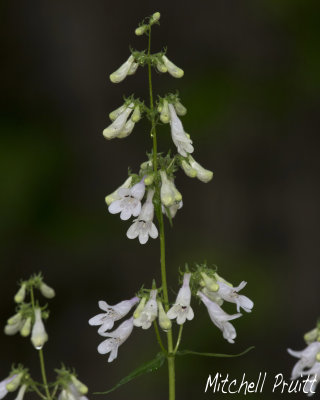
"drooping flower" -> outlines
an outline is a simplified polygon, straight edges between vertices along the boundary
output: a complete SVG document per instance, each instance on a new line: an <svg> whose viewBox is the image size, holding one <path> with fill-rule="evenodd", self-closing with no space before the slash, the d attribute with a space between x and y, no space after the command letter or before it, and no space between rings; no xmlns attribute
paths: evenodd
<svg viewBox="0 0 320 400"><path fill-rule="evenodd" d="M28 317L23 324L20 330L20 332L21 336L26 337L30 334L31 330L31 326L32 322L31 317Z"/></svg>
<svg viewBox="0 0 320 400"><path fill-rule="evenodd" d="M14 300L16 303L20 303L24 301L26 294L26 284L24 283L22 283L20 288L16 294L14 298Z"/></svg>
<svg viewBox="0 0 320 400"><path fill-rule="evenodd" d="M93 317L89 320L89 324L93 326L101 325L97 332L100 334L113 328L114 322L119 320L123 318L140 299L137 297L133 297L132 299L123 301L113 306L109 305L104 301L99 301L99 308L105 312L97 315Z"/></svg>
<svg viewBox="0 0 320 400"><path fill-rule="evenodd" d="M151 290L149 298L144 307L138 316L138 317L134 318L133 324L137 327L142 327L142 329L148 329L156 318L158 314L158 307L156 298L157 296L157 290L155 289Z"/></svg>
<svg viewBox="0 0 320 400"><path fill-rule="evenodd" d="M295 365L294 365L291 376L291 379L295 379L298 378L305 368L311 368L314 364L316 361L317 353L319 353L320 351L320 342L314 342L310 344L303 350L301 351L294 351L290 349L287 349L288 353L294 357L299 358L299 359Z"/></svg>
<svg viewBox="0 0 320 400"><path fill-rule="evenodd" d="M182 200L179 202L177 202L170 206L166 208L163 204L162 207L162 212L168 216L168 218L174 218L178 210L182 208L183 206L183 202Z"/></svg>
<svg viewBox="0 0 320 400"><path fill-rule="evenodd" d="M201 181L205 183L208 183L213 177L213 172L204 168L198 163L197 163L191 155L189 155L188 160L191 166L195 171L196 169L196 177Z"/></svg>
<svg viewBox="0 0 320 400"><path fill-rule="evenodd" d="M189 286L191 275L190 273L184 273L183 284L178 293L176 300L174 304L167 313L168 319L176 319L177 324L181 325L185 323L186 319L191 320L194 318L194 313L190 305L191 299L191 291Z"/></svg>
<svg viewBox="0 0 320 400"><path fill-rule="evenodd" d="M166 207L169 207L182 200L182 196L181 194L176 188L173 181L167 177L167 175L165 171L160 169L161 183L160 196L162 204Z"/></svg>
<svg viewBox="0 0 320 400"><path fill-rule="evenodd" d="M307 392L309 397L313 396L315 393L316 387L320 381L320 362L315 362L315 364L308 370L306 370L301 374L305 376L310 376L304 387L304 392Z"/></svg>
<svg viewBox="0 0 320 400"><path fill-rule="evenodd" d="M162 59L163 63L167 69L170 75L171 75L176 78L180 78L183 77L184 73L184 71L173 63L164 55L163 54Z"/></svg>
<svg viewBox="0 0 320 400"><path fill-rule="evenodd" d="M131 54L130 56L125 63L124 63L114 72L110 75L110 80L114 83L118 83L124 80L128 74L131 68L132 68L132 64L134 63L134 58Z"/></svg>
<svg viewBox="0 0 320 400"><path fill-rule="evenodd" d="M124 112L127 107L127 104L125 103L119 107L111 112L109 113L109 117L111 121L114 121L118 116Z"/></svg>
<svg viewBox="0 0 320 400"><path fill-rule="evenodd" d="M121 197L118 193L119 189L125 188L129 188L131 186L132 180L132 176L129 176L123 184L112 193L108 195L105 197L105 201L108 206L113 202L116 200L122 199L121 198Z"/></svg>
<svg viewBox="0 0 320 400"><path fill-rule="evenodd" d="M88 390L88 388L84 383L77 379L75 375L71 375L72 386L71 390L76 389L77 391L80 395L84 395L87 394Z"/></svg>
<svg viewBox="0 0 320 400"><path fill-rule="evenodd" d="M135 124L132 119L128 119L120 133L116 136L120 139L128 137L132 132L135 125Z"/></svg>
<svg viewBox="0 0 320 400"><path fill-rule="evenodd" d="M31 340L32 343L37 350L40 350L48 339L48 336L45 330L45 328L42 319L41 313L41 309L36 307L35 312L35 322L32 329Z"/></svg>
<svg viewBox="0 0 320 400"><path fill-rule="evenodd" d="M163 101L162 107L161 105L160 119L162 123L168 123L170 122L169 105L167 100L165 98Z"/></svg>
<svg viewBox="0 0 320 400"><path fill-rule="evenodd" d="M174 106L171 104L169 104L170 117L171 133L172 139L177 148L179 154L186 158L188 154L193 152L194 148L192 145L192 141L187 135L184 130L181 122L176 113Z"/></svg>
<svg viewBox="0 0 320 400"><path fill-rule="evenodd" d="M218 278L217 280L219 285L218 293L223 300L230 302L235 303L237 307L237 311L240 312L240 308L244 308L242 309L247 312L251 312L252 308L253 308L254 304L249 298L243 295L240 295L237 293L241 290L246 286L247 282L243 281L241 282L239 286L235 287L230 286L222 281Z"/></svg>
<svg viewBox="0 0 320 400"><path fill-rule="evenodd" d="M118 328L111 332L106 332L101 335L109 338L100 343L98 347L98 352L101 354L105 354L110 353L109 357L108 362L112 362L113 360L117 358L118 350L119 346L125 342L132 332L133 328L133 316L127 320L120 324Z"/></svg>
<svg viewBox="0 0 320 400"><path fill-rule="evenodd" d="M181 163L181 167L184 171L187 176L191 178L193 178L197 176L197 171L193 168L191 166L184 158Z"/></svg>
<svg viewBox="0 0 320 400"><path fill-rule="evenodd" d="M128 220L132 216L138 216L141 210L141 199L143 198L145 191L145 186L143 178L141 181L130 188L122 188L118 189L117 193L120 199L114 201L109 205L108 210L112 214L120 213L120 218L123 220Z"/></svg>
<svg viewBox="0 0 320 400"><path fill-rule="evenodd" d="M107 139L112 139L119 136L125 127L128 118L131 112L133 111L134 103L130 103L116 118L108 127L103 130L103 136Z"/></svg>
<svg viewBox="0 0 320 400"><path fill-rule="evenodd" d="M186 107L184 107L182 103L180 101L176 101L174 104L174 105L177 115L182 116L186 115L187 111Z"/></svg>
<svg viewBox="0 0 320 400"><path fill-rule="evenodd" d="M149 190L146 201L142 207L141 211L138 218L134 220L133 224L130 227L127 232L127 237L130 239L134 239L138 237L140 244L144 244L149 240L149 236L155 240L158 236L158 230L153 222L154 212L154 206L152 200L154 194L154 190Z"/></svg>
<svg viewBox="0 0 320 400"><path fill-rule="evenodd" d="M25 319L22 318L21 314L15 314L17 315L9 319L7 324L4 329L4 333L7 335L14 335L18 332L20 331L20 330L23 326L25 322Z"/></svg>
<svg viewBox="0 0 320 400"><path fill-rule="evenodd" d="M200 298L207 308L210 318L215 325L221 330L225 339L230 343L234 343L234 339L236 338L236 331L233 325L229 321L240 317L242 314L240 313L232 315L227 314L218 304L212 301L200 291L198 291L197 294Z"/></svg>

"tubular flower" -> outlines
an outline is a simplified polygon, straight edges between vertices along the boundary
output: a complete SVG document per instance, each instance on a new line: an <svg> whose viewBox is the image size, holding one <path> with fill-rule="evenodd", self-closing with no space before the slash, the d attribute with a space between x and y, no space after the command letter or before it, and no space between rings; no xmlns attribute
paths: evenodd
<svg viewBox="0 0 320 400"><path fill-rule="evenodd" d="M45 330L41 315L41 309L36 307L35 312L35 322L32 329L31 340L31 341L36 349L38 350L42 349L43 346L48 339L48 336Z"/></svg>
<svg viewBox="0 0 320 400"><path fill-rule="evenodd" d="M183 203L182 200L179 202L177 202L170 206L166 208L166 207L162 205L162 210L163 214L166 214L168 218L174 218L178 210L182 208L183 207Z"/></svg>
<svg viewBox="0 0 320 400"><path fill-rule="evenodd" d="M201 292L198 290L197 294L200 298L207 308L210 318L215 325L221 330L225 339L230 343L234 343L234 339L236 338L236 331L232 324L229 321L240 317L243 314L237 313L239 314L230 315L223 311L219 305L212 301Z"/></svg>
<svg viewBox="0 0 320 400"><path fill-rule="evenodd" d="M109 357L108 362L112 362L113 360L117 358L118 350L119 346L125 342L130 335L133 329L133 316L119 325L119 327L112 332L106 332L101 335L109 338L100 343L98 347L98 352L101 354L105 354L110 353Z"/></svg>
<svg viewBox="0 0 320 400"><path fill-rule="evenodd" d="M9 319L7 324L4 329L4 333L9 336L14 335L18 332L20 331L20 330L23 326L25 322L25 318L24 320L20 315L20 318L16 318L18 319L13 322L15 323L9 323L10 319L12 322L13 318Z"/></svg>
<svg viewBox="0 0 320 400"><path fill-rule="evenodd" d="M103 132L103 136L107 139L112 139L119 136L124 129L128 118L133 109L134 104L130 103L116 118L112 123L112 124L105 128Z"/></svg>
<svg viewBox="0 0 320 400"><path fill-rule="evenodd" d="M176 319L177 324L181 325L185 323L186 319L191 320L194 318L194 313L190 305L191 299L191 292L189 284L191 276L191 273L184 273L183 284L178 293L176 300L174 304L167 313L168 319Z"/></svg>
<svg viewBox="0 0 320 400"><path fill-rule="evenodd" d="M134 318L133 323L136 327L142 327L142 329L148 329L156 318L158 313L158 307L156 298L157 296L157 290L156 289L152 290L151 290L149 298L140 314L137 318Z"/></svg>
<svg viewBox="0 0 320 400"><path fill-rule="evenodd" d="M127 61L120 66L119 69L114 72L110 75L110 80L114 83L118 83L124 80L129 73L130 69L131 69L133 64L134 64L134 58L131 54Z"/></svg>
<svg viewBox="0 0 320 400"><path fill-rule="evenodd" d="M121 199L121 197L118 193L119 189L128 188L131 186L132 180L132 176L129 176L123 184L112 193L111 194L106 196L105 199L105 201L108 206L113 202L117 200Z"/></svg>
<svg viewBox="0 0 320 400"><path fill-rule="evenodd" d="M118 116L124 112L127 107L127 104L125 103L113 111L111 113L110 111L109 117L111 121L114 121Z"/></svg>
<svg viewBox="0 0 320 400"><path fill-rule="evenodd" d="M158 236L158 231L156 227L153 222L154 212L154 206L152 201L154 193L154 190L149 190L148 192L147 199L142 208L138 218L134 220L133 224L130 227L127 232L127 237L130 239L134 239L138 237L140 244L144 244L149 240L149 236L155 240Z"/></svg>
<svg viewBox="0 0 320 400"><path fill-rule="evenodd" d="M213 172L209 170L204 169L200 164L195 161L191 155L189 155L189 162L191 166L196 172L196 177L201 181L205 183L208 183L213 177Z"/></svg>
<svg viewBox="0 0 320 400"><path fill-rule="evenodd" d="M137 62L133 62L131 65L131 66L127 74L128 75L134 75L137 70L137 69L139 65Z"/></svg>
<svg viewBox="0 0 320 400"><path fill-rule="evenodd" d="M132 216L137 217L141 210L141 199L143 198L145 191L145 185L143 179L141 181L130 188L118 188L117 194L119 195L120 199L114 201L109 205L108 210L112 214L120 213L120 218L123 220L128 220Z"/></svg>
<svg viewBox="0 0 320 400"><path fill-rule="evenodd" d="M162 59L163 63L167 69L169 74L172 76L176 78L180 78L183 77L184 73L184 71L173 63L164 55L163 54Z"/></svg>
<svg viewBox="0 0 320 400"><path fill-rule="evenodd" d="M161 108L160 117L161 122L165 123L169 123L170 121L169 107L168 102L165 98L163 101L163 103Z"/></svg>
<svg viewBox="0 0 320 400"><path fill-rule="evenodd" d="M171 104L169 104L170 117L171 133L172 139L176 147L177 147L178 153L185 157L190 153L194 152L194 148L192 145L192 141L187 135L184 130L181 122L176 113L174 106Z"/></svg>
<svg viewBox="0 0 320 400"><path fill-rule="evenodd" d="M188 177L193 178L197 176L197 171L193 168L191 166L184 158L181 163L181 167L185 173Z"/></svg>
<svg viewBox="0 0 320 400"><path fill-rule="evenodd" d="M247 312L251 312L252 308L253 308L254 304L249 298L243 295L239 295L238 292L244 288L248 282L242 281L238 287L232 287L228 285L222 281L218 279L219 288L218 293L223 300L234 303L237 305L237 312L240 312L240 308L244 308L242 309Z"/></svg>
<svg viewBox="0 0 320 400"><path fill-rule="evenodd" d="M176 188L174 184L173 180L169 179L165 171L161 170L160 173L161 179L161 183L160 196L162 204L166 207L169 207L182 200L182 196L181 194Z"/></svg>
<svg viewBox="0 0 320 400"><path fill-rule="evenodd" d="M138 122L141 118L141 114L140 107L139 105L136 105L134 109L133 114L132 113L131 119L134 123Z"/></svg>
<svg viewBox="0 0 320 400"><path fill-rule="evenodd" d="M0 382L0 400L4 398L7 394L8 393L7 384L8 384L13 380L14 380L17 375L13 375L6 378Z"/></svg>
<svg viewBox="0 0 320 400"><path fill-rule="evenodd" d="M20 288L16 294L14 298L14 300L16 303L20 303L24 301L26 294L26 285L27 284L23 283Z"/></svg>
<svg viewBox="0 0 320 400"><path fill-rule="evenodd" d="M91 326L101 325L98 331L99 334L103 333L113 328L114 322L119 320L123 318L139 300L138 296L131 299L123 301L113 306L109 305L104 301L99 301L99 308L106 313L101 313L93 317L88 321Z"/></svg>
<svg viewBox="0 0 320 400"><path fill-rule="evenodd" d="M164 63L158 59L156 63L156 67L159 72L162 73L166 73L168 70Z"/></svg>
<svg viewBox="0 0 320 400"><path fill-rule="evenodd" d="M46 283L42 282L40 285L40 288L39 288L43 296L50 299L54 297L55 296L55 292L53 288L49 287Z"/></svg>
<svg viewBox="0 0 320 400"><path fill-rule="evenodd" d="M299 358L299 361L294 365L291 376L291 379L295 379L298 378L305 368L310 368L313 366L316 361L317 353L319 353L320 351L320 342L314 342L310 344L303 350L301 351L294 351L290 349L287 350L289 354L293 356L294 357Z"/></svg>
<svg viewBox="0 0 320 400"><path fill-rule="evenodd" d="M180 101L176 101L174 104L174 107L176 111L177 115L182 116L186 115L187 111L187 110L182 104Z"/></svg>
<svg viewBox="0 0 320 400"><path fill-rule="evenodd" d="M128 137L132 132L135 125L135 124L132 119L129 119L125 124L123 129L122 130L118 135L117 137L120 139Z"/></svg>
<svg viewBox="0 0 320 400"><path fill-rule="evenodd" d="M20 330L20 332L21 336L25 337L29 336L29 335L31 331L31 326L32 322L31 317L28 317L25 321Z"/></svg>

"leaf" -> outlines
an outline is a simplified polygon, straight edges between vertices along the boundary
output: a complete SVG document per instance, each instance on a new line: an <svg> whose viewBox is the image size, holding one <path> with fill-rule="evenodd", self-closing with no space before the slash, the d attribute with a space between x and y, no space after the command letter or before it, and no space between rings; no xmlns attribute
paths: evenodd
<svg viewBox="0 0 320 400"><path fill-rule="evenodd" d="M181 356L190 354L191 355L195 355L211 357L226 358L240 357L241 356L247 353L256 347L252 346L250 347L244 351L238 354L229 354L211 353L207 353L197 352L189 350L182 350L177 352L176 355L177 355Z"/></svg>
<svg viewBox="0 0 320 400"><path fill-rule="evenodd" d="M154 359L142 365L134 370L128 375L119 381L115 386L108 390L104 392L96 392L93 394L107 394L114 391L115 390L119 387L144 374L156 371L157 370L162 366L166 358L166 357L163 352L159 352Z"/></svg>

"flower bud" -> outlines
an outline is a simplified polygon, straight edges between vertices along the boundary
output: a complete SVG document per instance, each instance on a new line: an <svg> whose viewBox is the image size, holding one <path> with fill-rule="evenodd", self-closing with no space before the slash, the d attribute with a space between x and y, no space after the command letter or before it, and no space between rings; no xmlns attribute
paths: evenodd
<svg viewBox="0 0 320 400"><path fill-rule="evenodd" d="M304 335L304 339L307 344L309 344L316 340L318 336L318 330L319 329L315 328L314 329L308 332Z"/></svg>
<svg viewBox="0 0 320 400"><path fill-rule="evenodd" d="M122 113L124 112L127 107L126 103L125 105L124 103L123 105L119 107L115 110L110 113L109 116L110 120L113 121Z"/></svg>
<svg viewBox="0 0 320 400"><path fill-rule="evenodd" d="M24 301L26 294L26 284L24 283L23 282L20 288L16 294L14 298L14 301L17 303L22 303Z"/></svg>
<svg viewBox="0 0 320 400"><path fill-rule="evenodd" d="M223 278L219 275L218 274L216 271L214 274L216 280L218 280L222 282L231 287L233 287L233 284L229 282Z"/></svg>
<svg viewBox="0 0 320 400"><path fill-rule="evenodd" d="M181 167L185 173L188 177L193 178L197 176L197 171L193 168L190 165L186 160L182 160L181 165Z"/></svg>
<svg viewBox="0 0 320 400"><path fill-rule="evenodd" d="M213 172L205 169L198 163L195 161L191 155L189 155L189 162L191 166L191 167L195 169L197 173L197 178L201 181L205 183L209 182L212 178L213 176Z"/></svg>
<svg viewBox="0 0 320 400"><path fill-rule="evenodd" d="M180 78L184 75L184 71L171 62L164 54L162 57L162 60L168 71L170 75L171 75L176 78Z"/></svg>
<svg viewBox="0 0 320 400"><path fill-rule="evenodd" d="M14 392L20 386L21 380L23 376L23 373L18 373L20 374L15 375L14 379L11 380L6 386L7 391L10 392Z"/></svg>
<svg viewBox="0 0 320 400"><path fill-rule="evenodd" d="M127 76L130 69L134 61L134 58L131 54L127 61L120 66L117 70L110 75L110 80L114 83L118 83L125 79L126 75Z"/></svg>
<svg viewBox="0 0 320 400"><path fill-rule="evenodd" d="M155 12L151 17L150 19L150 23L151 25L153 24L159 20L161 15L160 14L159 12Z"/></svg>
<svg viewBox="0 0 320 400"><path fill-rule="evenodd" d="M35 322L32 329L31 341L35 348L38 350L42 349L43 346L48 339L48 336L45 330L41 315L41 309L36 307L35 312Z"/></svg>
<svg viewBox="0 0 320 400"><path fill-rule="evenodd" d="M134 319L140 318L139 317L141 313L144 308L146 301L146 297L143 297L139 303L139 304L133 314Z"/></svg>
<svg viewBox="0 0 320 400"><path fill-rule="evenodd" d="M20 331L21 336L26 337L30 334L31 330L31 321L32 323L31 317L28 317L25 321Z"/></svg>
<svg viewBox="0 0 320 400"><path fill-rule="evenodd" d="M161 170L160 173L162 183L161 186L160 193L161 201L164 206L169 207L175 203L175 194L172 190L172 186L170 181L168 179L165 171Z"/></svg>
<svg viewBox="0 0 320 400"><path fill-rule="evenodd" d="M141 36L142 35L147 31L148 27L147 25L143 25L139 26L137 29L136 27L135 33L137 36Z"/></svg>
<svg viewBox="0 0 320 400"><path fill-rule="evenodd" d="M170 121L170 117L168 105L168 101L165 99L164 99L161 112L160 114L160 118L161 122L165 123L169 123Z"/></svg>
<svg viewBox="0 0 320 400"><path fill-rule="evenodd" d="M126 181L118 188L112 193L111 194L106 196L105 199L105 201L108 206L114 201L119 199L120 197L118 194L118 190L121 188L128 188L131 186L132 180L132 176L129 176Z"/></svg>
<svg viewBox="0 0 320 400"><path fill-rule="evenodd" d="M55 296L55 292L54 289L53 289L43 282L40 284L40 288L39 288L43 296L50 299L54 297Z"/></svg>
<svg viewBox="0 0 320 400"><path fill-rule="evenodd" d="M154 180L154 174L149 174L149 176L148 174L144 180L145 185L148 186L152 184Z"/></svg>
<svg viewBox="0 0 320 400"><path fill-rule="evenodd" d="M11 325L7 324L4 329L4 333L7 335L11 336L16 334L20 329L22 325L23 321L21 321L17 323Z"/></svg>
<svg viewBox="0 0 320 400"><path fill-rule="evenodd" d="M71 379L73 384L80 394L84 395L87 394L88 390L88 387L80 381L73 375L71 375Z"/></svg>
<svg viewBox="0 0 320 400"><path fill-rule="evenodd" d="M140 106L138 105L136 105L134 109L133 113L131 117L131 119L134 123L138 122L141 118Z"/></svg>
<svg viewBox="0 0 320 400"><path fill-rule="evenodd" d="M164 63L159 60L157 60L156 65L157 70L161 73L166 73L168 70Z"/></svg>
<svg viewBox="0 0 320 400"><path fill-rule="evenodd" d="M212 278L207 275L206 273L202 272L201 271L201 275L205 284L206 288L210 290L211 291L215 292L219 290L219 286L215 279Z"/></svg>
<svg viewBox="0 0 320 400"><path fill-rule="evenodd" d="M158 306L158 314L159 326L165 331L167 331L171 329L172 325L172 323L165 312L161 301L157 300Z"/></svg>
<svg viewBox="0 0 320 400"><path fill-rule="evenodd" d="M177 115L182 116L186 115L187 111L187 110L182 104L180 101L178 101L174 103L174 107L176 111Z"/></svg>
<svg viewBox="0 0 320 400"><path fill-rule="evenodd" d="M22 318L22 315L19 313L16 314L8 319L7 322L8 325L14 325L21 322Z"/></svg>

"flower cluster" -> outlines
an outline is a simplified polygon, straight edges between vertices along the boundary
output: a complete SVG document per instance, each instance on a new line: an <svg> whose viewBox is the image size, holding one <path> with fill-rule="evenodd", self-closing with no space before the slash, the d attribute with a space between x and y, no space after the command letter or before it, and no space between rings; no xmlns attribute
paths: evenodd
<svg viewBox="0 0 320 400"><path fill-rule="evenodd" d="M117 357L118 348L130 335L134 327L140 327L145 330L150 328L153 322L158 318L159 326L166 332L172 328L172 320L176 320L177 325L183 325L186 321L194 319L194 312L191 306L192 291L190 287L190 281L192 280L193 291L201 300L207 308L210 317L213 323L223 332L223 336L228 342L233 343L236 336L236 332L233 326L229 321L242 316L239 312L240 308L244 309L247 312L251 312L254 303L247 297L238 293L247 283L242 281L238 287L234 287L215 272L205 266L199 266L194 273L188 272L183 273L183 280L175 301L166 313L163 304L163 299L159 294L159 290L154 288L147 292L143 292L138 296L131 299L123 301L113 306L108 305L105 301L100 301L99 306L104 312L93 317L89 320L89 324L94 326L100 325L98 332L100 336L109 337L98 346L98 353L103 354L110 353L108 361L111 362ZM229 315L220 308L224 301L232 302L236 304L238 313L233 315ZM132 308L137 305L137 306L132 316L121 324L113 332L107 332L114 327L114 322L119 320L126 316Z"/></svg>
<svg viewBox="0 0 320 400"><path fill-rule="evenodd" d="M41 274L32 276L28 281L20 282L20 288L14 297L14 299L17 304L16 313L7 320L7 323L4 329L5 334L9 335L13 335L19 332L23 337L27 337L31 334L31 342L36 349L40 350L48 339L48 336L44 326L43 319L47 319L49 315L45 307L41 307L34 302L34 295L33 293L34 289L39 289L43 296L50 299L55 296L55 291L43 281ZM27 295L30 295L30 301L26 301Z"/></svg>
<svg viewBox="0 0 320 400"><path fill-rule="evenodd" d="M304 335L304 339L308 347L300 351L295 351L288 348L288 353L294 357L298 358L298 360L294 366L291 375L291 379L293 380L297 379L302 376L308 376L308 379L304 387L304 392L309 394L307 396L312 396L315 392L316 387L320 380L320 324L318 321L317 327L312 330Z"/></svg>
<svg viewBox="0 0 320 400"><path fill-rule="evenodd" d="M89 399L85 396L88 392L88 387L78 379L73 371L72 372L65 368L63 365L61 369L56 369L57 377L57 381L56 385L61 389L58 399L61 400L87 400Z"/></svg>
<svg viewBox="0 0 320 400"><path fill-rule="evenodd" d="M17 368L13 367L11 372L8 377L0 382L0 400L4 398L9 392L14 392L19 388L18 394L16 398L18 400L23 400L24 395L30 383L30 377L27 369L23 368L20 364Z"/></svg>

